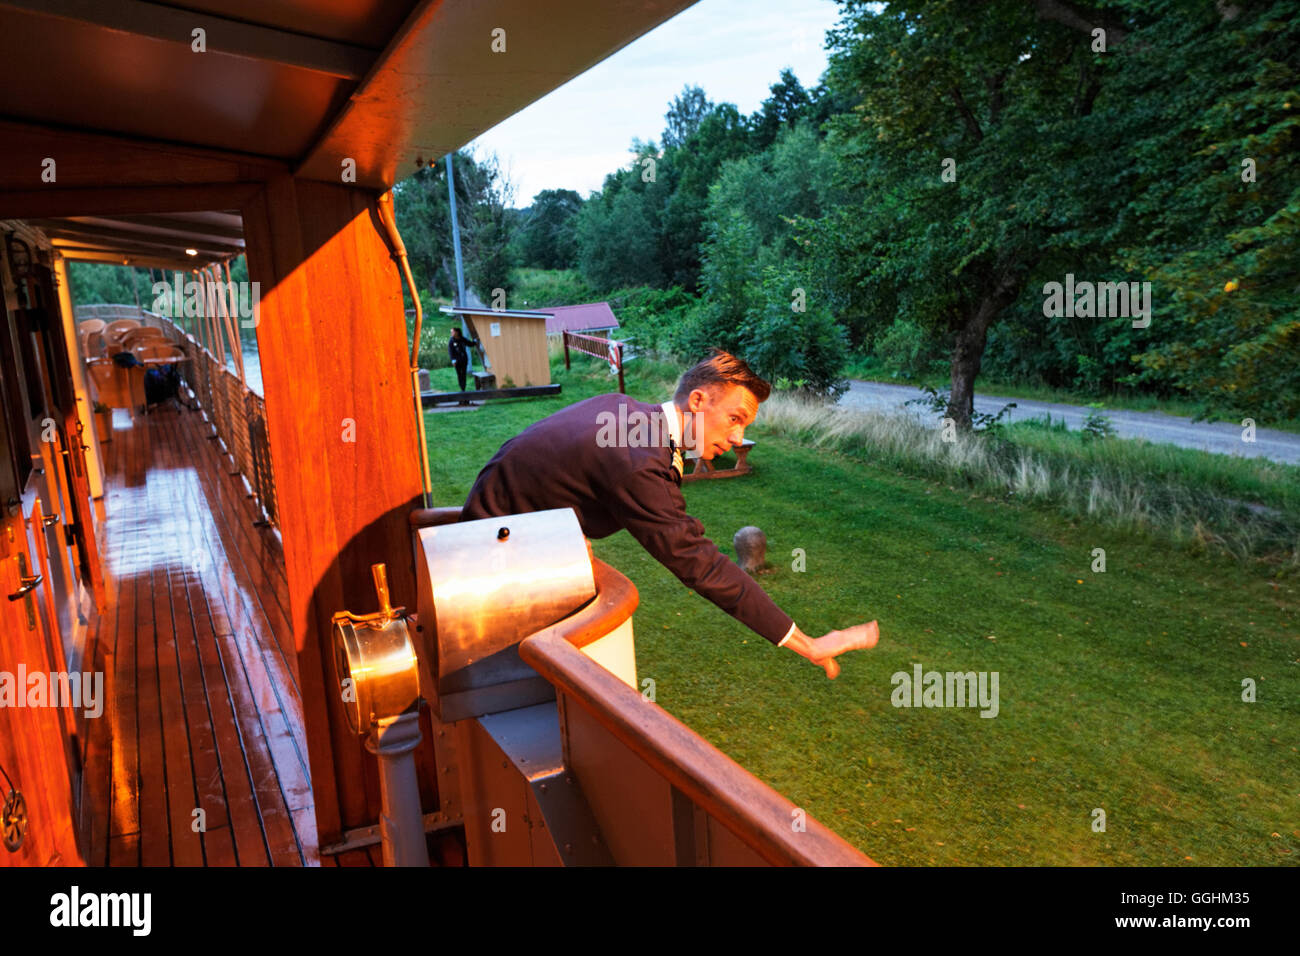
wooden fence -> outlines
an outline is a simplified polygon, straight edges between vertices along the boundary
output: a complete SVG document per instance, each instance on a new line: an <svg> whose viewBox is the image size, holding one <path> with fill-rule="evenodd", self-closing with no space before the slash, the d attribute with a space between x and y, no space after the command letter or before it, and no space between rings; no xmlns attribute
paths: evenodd
<svg viewBox="0 0 1300 956"><path fill-rule="evenodd" d="M625 394L623 342L595 336L565 331L563 335L566 371L571 368L570 349L608 362L613 370L617 371L619 386L619 392Z"/></svg>

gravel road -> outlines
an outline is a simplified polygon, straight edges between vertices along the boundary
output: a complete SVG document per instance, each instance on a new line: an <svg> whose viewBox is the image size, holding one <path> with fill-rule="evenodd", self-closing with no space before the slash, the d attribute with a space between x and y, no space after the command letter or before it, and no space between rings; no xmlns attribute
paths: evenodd
<svg viewBox="0 0 1300 956"><path fill-rule="evenodd" d="M1261 457L1284 463L1300 465L1300 435L1257 426L1253 442L1243 441L1243 427L1229 422L1195 422L1187 418L1158 413L1106 409L1103 413L1113 421L1117 435L1127 438L1139 438L1218 453L1249 457ZM905 411L919 418L931 417L931 413L919 406L904 406L906 400L925 395L920 389L912 386L852 380L850 390L840 398L840 405L887 411ZM1064 419L1072 430L1080 429L1092 409L1085 407L986 395L977 392L975 402L976 412L995 414L1007 403L1017 403L1006 418L1014 421L1051 415L1054 420ZM932 419L937 422L941 416L934 414Z"/></svg>

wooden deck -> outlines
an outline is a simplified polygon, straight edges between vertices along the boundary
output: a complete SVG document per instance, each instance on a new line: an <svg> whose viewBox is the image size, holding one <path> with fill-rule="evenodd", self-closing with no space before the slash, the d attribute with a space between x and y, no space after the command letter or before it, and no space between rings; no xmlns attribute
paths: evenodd
<svg viewBox="0 0 1300 956"><path fill-rule="evenodd" d="M283 554L274 530L254 526L255 508L239 478L231 476L199 412L168 405L143 416L116 410L113 440L104 445L106 474L100 538L108 590L107 607L91 623L81 670L105 672L108 704L99 719L80 720L83 760L80 832L89 865L315 865L319 862L301 702L290 627Z"/></svg>

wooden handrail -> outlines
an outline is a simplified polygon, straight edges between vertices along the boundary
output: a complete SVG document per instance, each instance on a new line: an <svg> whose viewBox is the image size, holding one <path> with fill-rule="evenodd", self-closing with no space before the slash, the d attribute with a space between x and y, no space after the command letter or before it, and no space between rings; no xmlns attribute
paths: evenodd
<svg viewBox="0 0 1300 956"><path fill-rule="evenodd" d="M544 634L553 629L558 630L563 638L574 647L580 649L607 635L630 618L639 603L639 594L631 581L611 566L595 558L588 541L587 546L592 565L597 594L593 599L563 620L537 634Z"/></svg>
<svg viewBox="0 0 1300 956"><path fill-rule="evenodd" d="M522 659L595 718L613 736L772 865L873 866L877 864L812 817L805 817L803 832L793 829L796 806L660 707L652 705L635 690L581 652L581 647L623 623L639 601L631 581L598 558L594 563L598 596L575 614L524 639L518 647Z"/></svg>
<svg viewBox="0 0 1300 956"><path fill-rule="evenodd" d="M640 600L634 584L616 569L592 556L597 596L568 617L525 638L518 647L521 658L553 685L574 700L617 739L768 862L777 865L840 866L876 866L872 860L813 818L806 818L804 831L793 830L795 805L660 707L652 706L641 694L585 655L581 649L613 631L631 617ZM413 529L458 522L459 506L412 510L408 520Z"/></svg>
<svg viewBox="0 0 1300 956"><path fill-rule="evenodd" d="M413 530L433 526L457 523L460 519L462 508L458 506L443 506L445 507L423 508L415 509L408 516L409 525Z"/></svg>

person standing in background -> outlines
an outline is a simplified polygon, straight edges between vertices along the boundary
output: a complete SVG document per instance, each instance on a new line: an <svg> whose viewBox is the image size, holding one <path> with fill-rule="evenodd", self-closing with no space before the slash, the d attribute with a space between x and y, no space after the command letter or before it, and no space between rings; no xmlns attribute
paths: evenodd
<svg viewBox="0 0 1300 956"><path fill-rule="evenodd" d="M468 345L478 345L476 340L472 341L465 338L458 327L452 327L448 347L449 356L456 371L459 385L459 391L466 391L468 360L469 362ZM459 404L468 405L468 401L462 400Z"/></svg>

